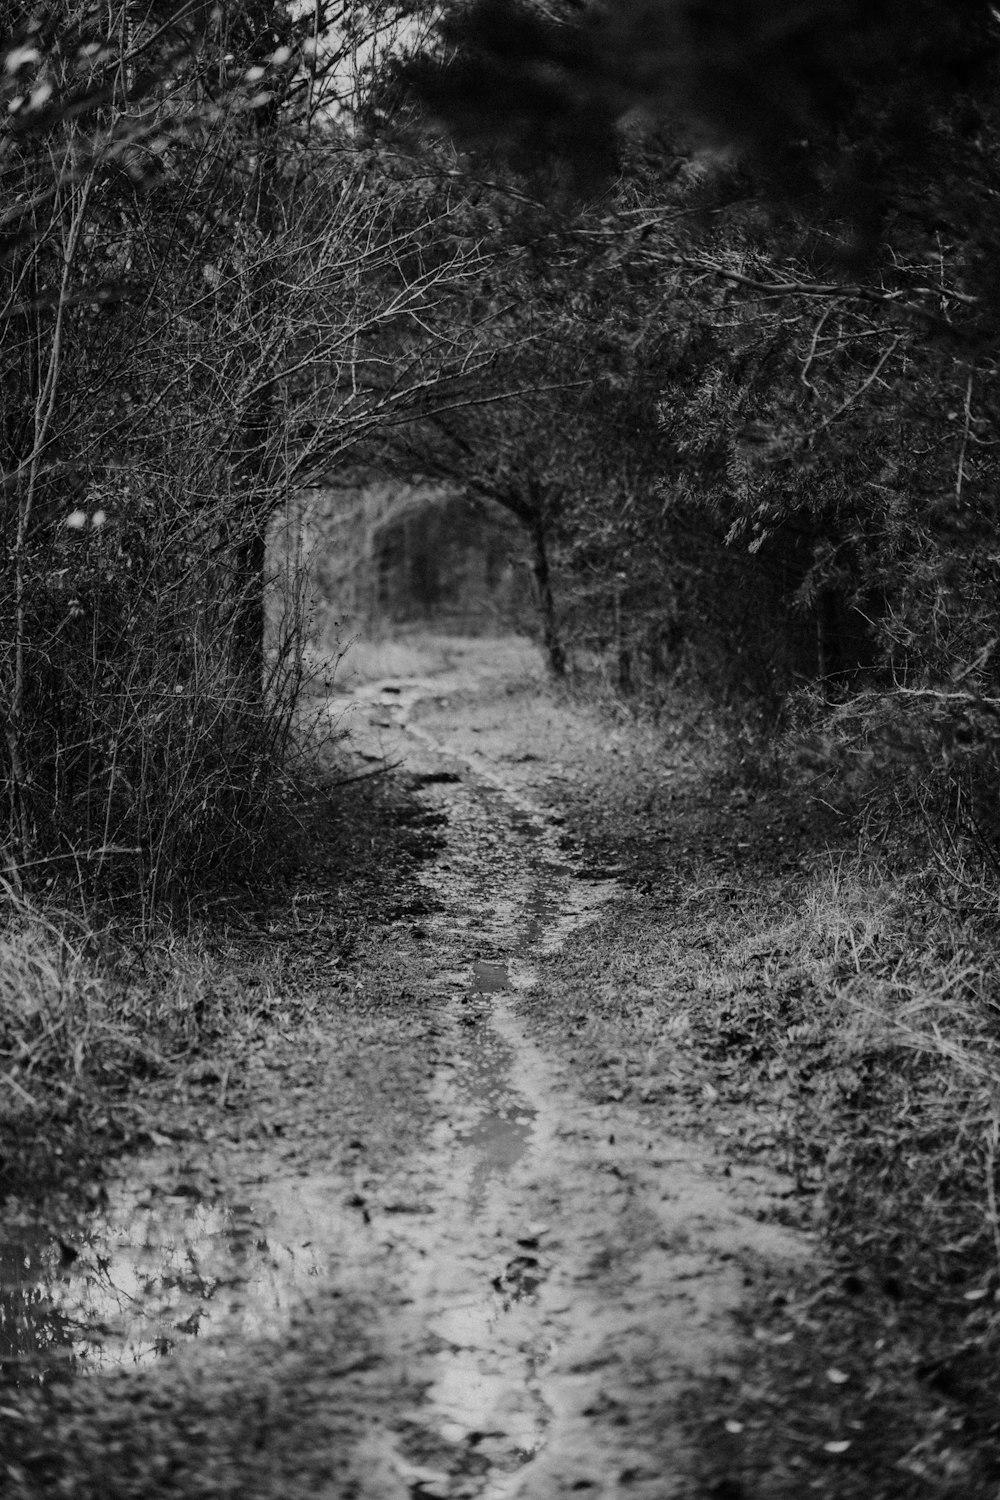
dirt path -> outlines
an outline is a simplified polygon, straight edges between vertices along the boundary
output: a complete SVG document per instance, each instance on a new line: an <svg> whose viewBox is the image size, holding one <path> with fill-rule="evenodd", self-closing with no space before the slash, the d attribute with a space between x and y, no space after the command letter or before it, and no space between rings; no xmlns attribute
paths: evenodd
<svg viewBox="0 0 1000 1500"><path fill-rule="evenodd" d="M551 790L552 762L513 750L504 684L537 671L523 647L466 654L432 675L375 679L355 687L349 719L356 750L371 762L386 756L417 788L439 848L422 875L426 908L398 921L355 982L356 1005L317 1016L310 1035L272 1040L255 1073L215 1080L201 1129L135 1163L75 1234L70 1263L30 1221L8 1246L6 1326L33 1347L32 1375L46 1347L95 1376L66 1386L53 1431L88 1414L99 1434L127 1402L142 1413L123 1455L57 1456L70 1494L319 1495L335 1500L543 1500L573 1493L661 1500L700 1495L686 1412L701 1379L734 1368L740 1353L736 1319L747 1274L807 1256L809 1242L776 1223L777 1179L723 1165L710 1146L679 1132L668 1098L653 1113L621 1098L595 1104L575 1087L571 1051L547 1046L536 1023L548 965L618 898L612 869L595 866L566 838ZM210 1434L211 1460L177 1450L196 1413ZM43 1494L45 1469L11 1463L17 1494ZM265 1130L250 1127L255 1095ZM579 734L566 712L558 731Z"/></svg>

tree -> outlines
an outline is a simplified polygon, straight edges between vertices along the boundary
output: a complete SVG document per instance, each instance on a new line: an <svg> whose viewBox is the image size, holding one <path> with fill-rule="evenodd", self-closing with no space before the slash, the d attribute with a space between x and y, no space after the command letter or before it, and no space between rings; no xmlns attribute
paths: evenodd
<svg viewBox="0 0 1000 1500"><path fill-rule="evenodd" d="M638 261L658 266L671 325L663 339L659 402L668 463L661 479L664 515L647 509L642 536L682 538L686 519L699 539L726 538L730 561L706 546L697 595L712 602L768 584L764 610L788 637L776 686L819 675L825 694L848 699L835 721L876 739L888 757L941 777L949 807L974 806L996 774L996 643L1000 630L995 574L998 334L997 19L982 1L862 4L854 0L737 4L664 0L607 7L478 1L450 9L444 27L404 71L415 92L477 162L500 158L524 174L632 205L646 220ZM624 529L604 530L609 595L627 542ZM656 544L665 582L678 576L668 549ZM741 648L737 617L730 616L730 654ZM813 648L794 637L812 622Z"/></svg>
<svg viewBox="0 0 1000 1500"><path fill-rule="evenodd" d="M605 222L590 214L568 216L495 183L478 195L479 211L488 197L494 217L490 273L470 288L465 311L466 322L483 329L484 347L492 350L490 365L438 409L418 411L379 456L401 474L430 476L509 513L518 522L527 543L538 599L543 643L552 673L562 676L567 664L555 575L566 539L583 525L590 510L624 510L635 501L636 491L654 477L659 444L650 390L644 383L640 298L630 324L618 288L612 316L607 317L607 285L619 281L629 257Z"/></svg>
<svg viewBox="0 0 1000 1500"><path fill-rule="evenodd" d="M283 6L241 6L189 18L120 6L108 14L62 7L6 44L8 89L18 89L0 138L0 168L8 194L6 296L0 319L0 381L4 390L5 569L0 584L9 872L72 869L102 878L115 866L154 894L225 860L258 829L282 783L275 775L295 693L279 652L262 697L263 542L270 519L290 495L322 482L359 440L447 375L457 352L429 349L421 331L424 311L466 267L447 255L421 266L405 218L410 187L378 173L346 117L338 117L300 42L316 15L293 21ZM335 90L339 57L358 40L356 29L324 57Z"/></svg>

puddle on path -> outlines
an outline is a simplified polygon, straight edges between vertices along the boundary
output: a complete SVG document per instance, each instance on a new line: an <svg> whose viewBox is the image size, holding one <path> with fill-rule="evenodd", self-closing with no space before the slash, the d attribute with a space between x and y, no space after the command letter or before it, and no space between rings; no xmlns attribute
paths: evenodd
<svg viewBox="0 0 1000 1500"><path fill-rule="evenodd" d="M554 1111L523 1063L524 1042L513 1004L536 984L535 963L543 953L555 951L608 900L615 887L607 881L582 888L559 844L558 831L541 811L479 772L459 789L439 783L427 795L448 812L449 848L432 875L436 898L446 907L441 926L452 940L464 927L454 914L468 913L465 942L478 952L459 991L453 969L440 972L446 1022L461 1035L433 1086L443 1119L437 1157L450 1163L454 1224L449 1234L429 1220L410 1239L407 1265L423 1267L412 1295L427 1312L427 1327L442 1342L434 1357L435 1378L414 1418L414 1433L402 1453L442 1468L433 1495L503 1500L517 1492L520 1473L545 1447L553 1417L545 1395L546 1369L552 1358L553 1330L540 1311L539 1292L556 1263L546 1250L545 1226L525 1221L523 1186L544 1171L553 1141Z"/></svg>
<svg viewBox="0 0 1000 1500"><path fill-rule="evenodd" d="M5 1222L0 1229L0 1373L15 1384L70 1373L85 1373L150 1363L196 1337L213 1345L222 1339L266 1337L280 1332L312 1283L328 1274L338 1244L352 1234L351 1214L343 1202L343 1184L298 1178L272 1181L240 1202L185 1186L150 1191L154 1164L146 1161L138 1175L119 1181L109 1189L106 1204L85 1218L53 1227ZM164 1181L176 1171L164 1161Z"/></svg>
<svg viewBox="0 0 1000 1500"><path fill-rule="evenodd" d="M436 1155L448 1165L448 1200L433 1217L401 1224L394 1252L398 1260L397 1281L422 1311L429 1352L430 1383L419 1406L408 1414L395 1445L404 1458L418 1463L432 1488L413 1493L505 1500L511 1479L540 1451L551 1419L540 1390L537 1370L545 1348L535 1296L547 1270L540 1242L543 1226L523 1223L509 1189L519 1170L539 1148L540 1130L538 1105L513 1085L514 1049L490 1023L509 986L504 964L483 960L475 963L471 988L450 1006L450 1020L457 1029L476 1014L474 1036L454 1054L459 1065L440 1072L433 1089L443 1110Z"/></svg>

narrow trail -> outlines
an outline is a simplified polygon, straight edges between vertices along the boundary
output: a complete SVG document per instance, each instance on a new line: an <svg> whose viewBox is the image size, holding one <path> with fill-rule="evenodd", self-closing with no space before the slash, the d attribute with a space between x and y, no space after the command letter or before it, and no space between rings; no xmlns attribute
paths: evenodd
<svg viewBox="0 0 1000 1500"><path fill-rule="evenodd" d="M711 1149L672 1132L669 1106L652 1115L624 1102L589 1103L574 1087L571 1062L554 1056L533 1034L532 1013L544 1003L545 970L568 940L618 898L615 880L572 847L544 793L544 766L505 762L485 723L474 750L440 735L421 708L483 691L481 675L460 667L430 678L373 681L352 693L351 736L359 754L402 762L442 840L422 875L429 911L400 927L401 950L422 996L427 1131L386 1178L359 1163L349 1178L310 1141L312 1113L284 1126L280 1144L187 1146L186 1192L169 1145L132 1164L77 1235L81 1253L69 1267L30 1223L7 1233L3 1330L18 1332L19 1348L63 1350L83 1372L155 1364L165 1353L189 1370L258 1361L262 1339L279 1345L290 1323L308 1317L312 1340L333 1348L343 1337L339 1308L353 1298L373 1325L374 1365L341 1363L317 1400L350 1408L338 1468L309 1492L336 1500L546 1500L571 1494L663 1500L698 1496L683 1414L698 1379L738 1359L736 1323L747 1265L802 1258L809 1244L773 1221L766 1176L724 1167ZM388 1073L371 1114L400 1103ZM275 1478L253 1494L297 1493Z"/></svg>
<svg viewBox="0 0 1000 1500"><path fill-rule="evenodd" d="M746 1261L802 1257L803 1240L766 1220L767 1181L757 1172L739 1179L707 1149L670 1134L668 1118L654 1132L625 1105L593 1105L578 1097L569 1071L535 1044L530 1025L533 1006L543 1004L539 965L616 896L617 884L566 851L557 819L525 789L525 765L516 779L492 751L488 730L478 734L474 752L440 739L415 717L422 701L471 690L459 681L374 682L361 693L381 749L427 777L425 796L448 817L449 844L427 876L444 908L428 925L435 947L456 957L438 976L449 1047L435 1082L445 1118L426 1166L428 1202L455 1196L457 1213L449 1222L434 1214L398 1243L404 1261L423 1266L413 1304L437 1347L437 1375L423 1398L408 1443L431 1467L420 1473L412 1494L530 1500L571 1493L663 1499L695 1493L678 1405L693 1382L735 1355L735 1324ZM395 1438L389 1430L382 1450L391 1469Z"/></svg>

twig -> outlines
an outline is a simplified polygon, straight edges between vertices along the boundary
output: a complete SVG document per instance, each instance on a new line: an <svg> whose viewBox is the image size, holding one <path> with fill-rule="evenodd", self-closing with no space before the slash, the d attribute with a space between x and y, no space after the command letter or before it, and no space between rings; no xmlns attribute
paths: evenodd
<svg viewBox="0 0 1000 1500"><path fill-rule="evenodd" d="M385 774L397 768L403 764L402 759L395 762L385 762L381 765L361 773L338 780L332 784L336 788Z"/></svg>
<svg viewBox="0 0 1000 1500"><path fill-rule="evenodd" d="M815 386L809 378L810 372L816 357L818 341L824 327L830 316L833 309L829 307L824 310L813 331L809 352L800 374L800 381L818 401L819 394Z"/></svg>
<svg viewBox="0 0 1000 1500"><path fill-rule="evenodd" d="M8 1084L34 1109L40 1109L41 1107L36 1099L14 1078L9 1073L3 1072L0 1076Z"/></svg>
<svg viewBox="0 0 1000 1500"><path fill-rule="evenodd" d="M971 404L974 375L974 370L970 370L967 383L964 405L964 418L962 438L957 468L955 488L955 495L956 501L961 502L965 473L965 463L971 428Z"/></svg>
<svg viewBox="0 0 1000 1500"><path fill-rule="evenodd" d="M959 691L949 691L933 688L910 688L899 686L887 691L883 696L892 697L929 698L940 702L957 703L994 708L1000 708L1000 698Z"/></svg>
<svg viewBox="0 0 1000 1500"><path fill-rule="evenodd" d="M93 850L83 851L72 851L67 853L47 856L17 864L5 864L5 868L19 872L34 867L69 860L76 862L103 858L109 855L139 855L143 852L142 847L107 845Z"/></svg>
<svg viewBox="0 0 1000 1500"><path fill-rule="evenodd" d="M810 437L818 435L827 429L853 405L857 402L864 393L875 382L884 366L902 342L902 336L898 335L892 341L888 349L884 351L874 367L864 381L827 417L817 426L809 430L806 435Z"/></svg>
<svg viewBox="0 0 1000 1500"><path fill-rule="evenodd" d="M750 289L774 296L798 295L820 297L854 297L875 303L901 305L908 308L914 306L902 301L906 292L933 296L940 300L942 295L939 289L918 284L906 289L888 291L855 283L820 282L797 279L769 281L748 276L705 258L685 256L654 256L648 258L667 262L683 268L701 270ZM968 306L976 306L978 299L954 289L945 294L949 299Z"/></svg>
<svg viewBox="0 0 1000 1500"><path fill-rule="evenodd" d="M991 1127L987 1135L987 1168L986 1191L998 1273L1000 1273L1000 1219L998 1212L995 1175L998 1140L1000 1136L1000 1120L998 1120L996 1100L994 1101Z"/></svg>

